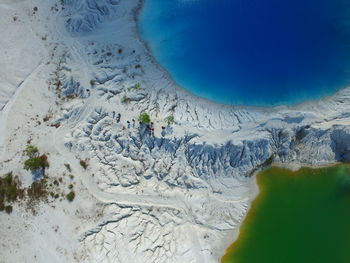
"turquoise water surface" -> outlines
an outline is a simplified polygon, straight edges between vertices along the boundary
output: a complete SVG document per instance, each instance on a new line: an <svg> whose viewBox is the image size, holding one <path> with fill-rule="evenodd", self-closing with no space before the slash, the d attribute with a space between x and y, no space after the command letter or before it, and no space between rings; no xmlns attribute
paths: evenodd
<svg viewBox="0 0 350 263"><path fill-rule="evenodd" d="M221 103L255 105L292 104L310 99L316 99L334 92L349 85L350 53L350 38L349 31L350 9L348 0L183 0L146 0L140 16L139 25L142 37L146 40L159 63L170 73L177 83L196 94Z"/></svg>

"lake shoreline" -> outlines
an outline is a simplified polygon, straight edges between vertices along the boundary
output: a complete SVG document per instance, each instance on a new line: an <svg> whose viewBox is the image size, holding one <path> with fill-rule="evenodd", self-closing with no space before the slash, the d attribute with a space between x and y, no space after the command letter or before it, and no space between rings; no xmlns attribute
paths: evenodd
<svg viewBox="0 0 350 263"><path fill-rule="evenodd" d="M201 19L202 12L196 15L198 3L189 4L185 3L171 4L167 4L157 0L148 0L148 2L142 1L136 20L138 31L138 36L144 43L149 53L153 60L173 81L175 85L185 88L187 92L191 93L215 103L233 106L238 105L244 106L269 107L287 106L293 107L302 103L319 100L332 95L349 85L340 80L338 85L331 85L327 78L334 76L330 73L324 80L321 78L317 78L317 85L312 85L313 81L308 82L307 78L301 83L294 83L291 74L287 74L289 82L283 83L276 82L275 85L282 88L276 88L270 83L271 88L269 89L269 85L263 85L264 78L257 77L257 86L264 90L271 90L271 97L277 96L276 100L267 98L266 103L259 95L259 89L255 89L258 97L257 99L247 97L243 88L234 87L236 82L232 75L233 81L222 72L217 76L215 68L232 68L231 64L226 65L225 59L220 59L221 53L213 51L201 52L204 61L201 64L207 65L203 75L203 80L200 78L202 71L200 66L190 61L200 61L197 55L190 56L196 54L195 50L203 50L199 47L193 50L191 42L195 46L195 41L202 39L193 32L187 35L186 24L193 22L195 28L199 31L196 21ZM221 35L213 35L211 39L227 39L226 35L223 32ZM181 34L181 38L184 43L176 44L176 34ZM192 67L196 76L193 80L190 73ZM178 23L176 18L178 13L183 16ZM193 16L199 18L192 21L190 12L194 13ZM304 88L299 88L303 83L307 83ZM227 8L231 8L235 5L228 4ZM202 23L208 23L209 28L212 23L207 21ZM176 30L173 32L170 26L174 26ZM238 77L237 82L244 86ZM203 1L203 5L206 6L208 1ZM336 63L338 55L332 61ZM225 54L230 57L228 50ZM251 78L250 74L244 79ZM234 35L231 37L238 37L241 35ZM280 89L284 91L280 95ZM288 92L289 96L283 96ZM196 35L196 37L191 37L190 35ZM211 92L213 86L213 90L218 92ZM303 56L297 59L302 60ZM167 32L166 27L170 27ZM195 68L199 68L197 73ZM184 61L183 65L179 62ZM306 54L313 52L304 52ZM285 66L288 68L288 62ZM212 54L207 56L204 54ZM223 78L223 82L219 81ZM232 86L232 90L228 87ZM233 100L230 99L231 94ZM339 79L344 79L339 76ZM218 40L214 42L221 42ZM181 46L181 44L188 46Z"/></svg>

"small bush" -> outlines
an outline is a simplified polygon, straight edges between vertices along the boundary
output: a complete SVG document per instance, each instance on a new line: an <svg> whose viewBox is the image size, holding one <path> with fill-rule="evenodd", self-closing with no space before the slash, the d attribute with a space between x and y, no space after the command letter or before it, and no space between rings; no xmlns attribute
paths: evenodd
<svg viewBox="0 0 350 263"><path fill-rule="evenodd" d="M50 116L48 115L46 115L43 119L44 122L46 122L50 120Z"/></svg>
<svg viewBox="0 0 350 263"><path fill-rule="evenodd" d="M24 152L29 158L24 163L24 169L33 171L37 170L41 168L43 169L47 167L49 167L48 159L47 155L43 155L39 156L39 152L38 148L32 145L28 145Z"/></svg>
<svg viewBox="0 0 350 263"><path fill-rule="evenodd" d="M13 202L17 200L19 198L23 198L24 194L24 190L20 188L20 182L19 182L17 177L13 177L13 173L8 173L2 178L0 178L0 203L4 204L6 200L6 202Z"/></svg>
<svg viewBox="0 0 350 263"><path fill-rule="evenodd" d="M70 172L72 171L71 168L70 164L68 163L63 164L65 165L66 169Z"/></svg>
<svg viewBox="0 0 350 263"><path fill-rule="evenodd" d="M47 156L45 155L43 155L39 157L34 157L27 159L24 163L24 169L32 171L34 171L42 168L43 169L50 166L49 165L47 158Z"/></svg>
<svg viewBox="0 0 350 263"><path fill-rule="evenodd" d="M68 187L70 190L73 189L73 184L70 184Z"/></svg>
<svg viewBox="0 0 350 263"><path fill-rule="evenodd" d="M75 196L75 192L73 191L72 191L66 195L67 200L70 202L72 202L74 200Z"/></svg>
<svg viewBox="0 0 350 263"><path fill-rule="evenodd" d="M97 80L90 80L90 84L91 86L95 86L97 82L95 81Z"/></svg>
<svg viewBox="0 0 350 263"><path fill-rule="evenodd" d="M139 91L140 89L141 91L141 85L142 84L138 83L134 86L135 90Z"/></svg>
<svg viewBox="0 0 350 263"><path fill-rule="evenodd" d="M121 100L121 104L122 102L123 104L129 102L129 98L128 97L124 95Z"/></svg>
<svg viewBox="0 0 350 263"><path fill-rule="evenodd" d="M6 193L4 188L2 186L0 189L0 203L3 203L5 200L5 195Z"/></svg>
<svg viewBox="0 0 350 263"><path fill-rule="evenodd" d="M17 192L18 188L17 190L17 186L16 184L12 184L7 187L6 196L7 201L15 201L17 198L18 193Z"/></svg>
<svg viewBox="0 0 350 263"><path fill-rule="evenodd" d="M167 125L170 125L174 123L175 121L174 120L174 116L172 115L170 116L169 116L165 118L165 123L166 121Z"/></svg>
<svg viewBox="0 0 350 263"><path fill-rule="evenodd" d="M24 152L29 158L33 158L38 156L39 152L38 148L32 145L28 145L26 149L25 148Z"/></svg>
<svg viewBox="0 0 350 263"><path fill-rule="evenodd" d="M142 123L143 124L149 124L151 121L150 117L147 113L144 113L140 114L140 115L138 119L138 121Z"/></svg>
<svg viewBox="0 0 350 263"><path fill-rule="evenodd" d="M7 173L4 177L3 177L1 181L1 185L5 184L9 185L11 184L13 180L13 176L12 172Z"/></svg>
<svg viewBox="0 0 350 263"><path fill-rule="evenodd" d="M84 160L80 160L80 164L84 169L85 171L87 169L88 165L86 161Z"/></svg>
<svg viewBox="0 0 350 263"><path fill-rule="evenodd" d="M29 198L33 200L44 199L46 199L49 193L48 194L47 187L47 183L45 178L43 178L34 182L28 187L27 192Z"/></svg>
<svg viewBox="0 0 350 263"><path fill-rule="evenodd" d="M38 157L34 157L36 158L31 158L25 161L24 164L24 169L33 171L36 170L40 169L41 167L41 159Z"/></svg>
<svg viewBox="0 0 350 263"><path fill-rule="evenodd" d="M5 208L5 212L8 214L11 214L13 210L13 207L11 205L7 205Z"/></svg>
<svg viewBox="0 0 350 263"><path fill-rule="evenodd" d="M43 154L45 155L40 156L42 168L46 168L49 167L49 164L47 155Z"/></svg>

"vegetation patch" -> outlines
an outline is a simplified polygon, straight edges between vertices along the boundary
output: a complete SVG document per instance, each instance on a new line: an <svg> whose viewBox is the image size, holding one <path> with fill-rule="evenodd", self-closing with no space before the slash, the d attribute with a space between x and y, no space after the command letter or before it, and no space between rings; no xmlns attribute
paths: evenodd
<svg viewBox="0 0 350 263"><path fill-rule="evenodd" d="M18 200L19 199L23 199L24 195L24 189L21 188L21 184L17 177L13 176L12 172L10 172L0 179L0 211L4 211L4 210L8 213L12 213L12 206L6 204L14 202Z"/></svg>
<svg viewBox="0 0 350 263"><path fill-rule="evenodd" d="M73 191L72 191L66 195L67 200L70 202L72 202L74 200L75 196L75 192Z"/></svg>
<svg viewBox="0 0 350 263"><path fill-rule="evenodd" d="M74 179L73 174L66 178L71 182L67 184L68 186L68 194L61 188L60 190L61 185L65 183L63 178L61 177L57 179L51 178L44 174L41 179L35 180L28 188L22 188L21 182L17 176L14 176L11 171L0 178L0 210L5 212L11 214L13 210L13 203L19 201L24 200L26 205L26 209L31 211L35 215L38 202L51 202L62 197L60 200L66 196L67 200L71 202L75 197L75 192L73 191L74 185L70 180ZM28 145L23 154L29 158L24 163L24 167L26 170L35 171L40 169L44 169L49 166L47 155L40 155L38 148L32 145ZM85 170L89 166L85 160L81 160L80 164ZM65 166L68 171L71 172L71 168L70 164L66 163Z"/></svg>
<svg viewBox="0 0 350 263"><path fill-rule="evenodd" d="M38 148L37 147L32 145L28 145L26 149L24 151L25 154L31 158L36 156L39 152Z"/></svg>
<svg viewBox="0 0 350 263"><path fill-rule="evenodd" d="M45 115L47 116L44 116L43 121L46 122L50 120L50 116L49 115Z"/></svg>
<svg viewBox="0 0 350 263"><path fill-rule="evenodd" d="M137 83L134 87L135 90L140 91L141 89L141 84L139 83ZM140 66L140 65L139 64L139 66Z"/></svg>
<svg viewBox="0 0 350 263"><path fill-rule="evenodd" d="M35 170L43 169L43 170L48 167L49 167L48 157L45 154L40 156L38 148L32 145L28 145L26 149L25 148L24 153L28 158L24 163L24 169L32 171L37 171Z"/></svg>
<svg viewBox="0 0 350 263"><path fill-rule="evenodd" d="M65 163L66 164L64 164L66 168L70 173L72 171L71 167L69 163Z"/></svg>
<svg viewBox="0 0 350 263"><path fill-rule="evenodd" d="M130 91L133 89L137 91L139 91L143 88L141 88L141 84L139 83L138 83L133 86L128 88L127 90Z"/></svg>
<svg viewBox="0 0 350 263"><path fill-rule="evenodd" d="M121 100L121 103L125 104L123 103L128 103L130 99L126 96L124 95Z"/></svg>
<svg viewBox="0 0 350 263"><path fill-rule="evenodd" d="M165 123L166 121L167 125L171 125L174 124L175 120L174 121L174 117L175 116L171 115L165 118Z"/></svg>
<svg viewBox="0 0 350 263"><path fill-rule="evenodd" d="M13 207L11 205L7 205L5 208L5 212L8 214L11 214L13 210Z"/></svg>
<svg viewBox="0 0 350 263"><path fill-rule="evenodd" d="M84 169L85 171L87 169L88 165L86 161L84 160L80 160L80 164Z"/></svg>
<svg viewBox="0 0 350 263"><path fill-rule="evenodd" d="M35 200L47 200L49 193L47 189L47 177L45 177L41 179L33 182L28 188L27 190L27 194L30 200L34 201Z"/></svg>
<svg viewBox="0 0 350 263"><path fill-rule="evenodd" d="M148 124L152 121L151 120L150 116L146 113L141 113L138 119L139 122L143 124Z"/></svg>

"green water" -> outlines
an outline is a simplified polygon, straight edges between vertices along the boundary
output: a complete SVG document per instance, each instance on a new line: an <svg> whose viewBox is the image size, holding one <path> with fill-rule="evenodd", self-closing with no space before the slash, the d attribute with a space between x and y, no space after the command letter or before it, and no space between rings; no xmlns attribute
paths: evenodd
<svg viewBox="0 0 350 263"><path fill-rule="evenodd" d="M246 219L243 223L238 240L230 247L222 260L222 263L350 263L350 166L344 165L339 165L334 167L318 169L304 168L296 172L278 168L271 168L261 173L257 176L260 192L258 198L254 201Z"/></svg>

